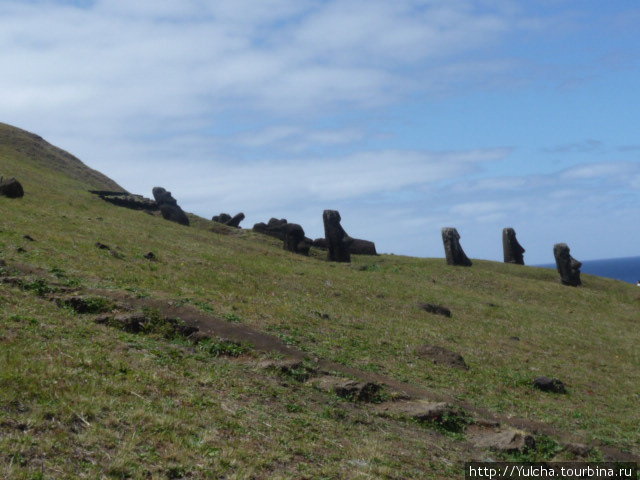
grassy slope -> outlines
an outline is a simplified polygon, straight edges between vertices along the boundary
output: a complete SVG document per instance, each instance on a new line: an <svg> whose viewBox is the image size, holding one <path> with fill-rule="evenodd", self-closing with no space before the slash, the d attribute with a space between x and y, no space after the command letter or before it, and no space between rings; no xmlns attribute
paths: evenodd
<svg viewBox="0 0 640 480"><path fill-rule="evenodd" d="M585 275L583 288L562 287L554 271L479 261L470 269L447 267L441 259L420 259L396 256L356 257L351 265L325 263L318 254L310 259L283 252L278 242L246 231L223 235L209 231L211 223L197 218L189 229L140 212L115 207L86 192L88 188L113 188L95 175L84 181L81 169L71 177L36 160L39 151L19 146L12 131L0 125L0 174L18 177L27 192L22 200L1 199L0 252L7 262L18 261L64 272L89 287L128 289L143 294L190 302L275 334L312 354L366 370L379 372L495 411L548 422L562 430L577 432L640 454L638 319L639 293L634 286ZM95 404L115 408L127 428L97 411L84 412L98 419L78 434L113 438L114 458L101 446L85 470L118 463L124 447L131 463L139 453L134 441L121 443L127 433L148 444L146 428L134 435L137 415L156 434L161 425L185 424L185 431L173 430L158 434L169 447L160 454L165 466L173 461L178 469L184 464L167 451L178 448L190 472L198 462L225 471L226 461L269 479L268 468L286 470L299 460L311 470L310 478L341 476L343 468L367 471L382 478L407 478L411 468L421 468L446 477L447 462L424 463L428 434L401 443L407 457L402 465L388 466L400 438L412 437L410 432L392 432L416 426L389 424L380 419L351 423L333 417L308 397L316 394L303 389L294 395L304 406L302 412L291 413L291 391L245 365L216 359L204 373L197 355L186 354L184 348L103 330L66 311L52 311L51 305L4 288L0 293L6 312L0 319L5 332L1 356L12 368L3 373L0 405L19 401L18 389L28 378L35 396L27 416L39 428L48 429L42 396L61 395L54 403L58 415L69 415ZM415 347L429 342L463 353L470 371L451 370L415 356ZM240 423L237 448L230 448L201 425L205 410L214 424L229 416ZM571 394L557 397L530 389L530 380L539 375L555 376L566 382ZM295 452L309 443L299 429L315 431L327 460L312 460ZM454 312L450 320L417 309L418 300L444 304ZM61 383L70 384L68 391L45 384L48 362ZM213 446L216 454L204 461L189 439ZM96 240L117 248L126 257L122 261L94 247ZM110 360L112 375L102 379L101 355ZM139 384L149 391L141 399L126 392ZM155 350L178 350L174 365ZM243 409L243 415L225 415L223 404ZM198 404L197 395L215 399L215 408ZM161 260L152 264L141 256L152 250ZM85 403L74 398L89 381ZM12 419L15 412L6 406L0 414ZM168 401L161 392L164 387L174 389ZM30 318L29 322L11 320L10 314ZM118 375L120 366L139 375ZM451 445L450 461L461 459ZM259 458L253 455L254 443L261 446ZM267 436L270 446L260 442L261 433ZM24 241L23 234L31 235L37 242ZM258 427L262 417L271 428ZM263 391L273 389L268 403ZM200 393L202 382L212 390ZM41 344L35 355L28 347ZM72 356L66 361L56 350ZM93 367L82 366L88 356ZM65 378L72 371L79 377ZM35 453L43 447L31 445Z"/></svg>

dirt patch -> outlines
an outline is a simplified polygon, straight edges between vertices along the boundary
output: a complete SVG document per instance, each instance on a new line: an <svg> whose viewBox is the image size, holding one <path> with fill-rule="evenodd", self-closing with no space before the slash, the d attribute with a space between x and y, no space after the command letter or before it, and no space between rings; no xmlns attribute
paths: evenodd
<svg viewBox="0 0 640 480"><path fill-rule="evenodd" d="M469 368L464 359L460 354L439 346L433 345L422 345L416 349L416 353L419 357L429 359L435 364L448 366L454 368L468 370Z"/></svg>

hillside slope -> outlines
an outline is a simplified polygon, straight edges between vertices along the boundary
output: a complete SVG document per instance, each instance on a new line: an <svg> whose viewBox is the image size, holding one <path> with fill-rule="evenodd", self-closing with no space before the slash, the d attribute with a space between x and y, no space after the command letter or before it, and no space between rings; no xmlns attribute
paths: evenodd
<svg viewBox="0 0 640 480"><path fill-rule="evenodd" d="M638 315L640 294L633 285L585 275L583 288L560 286L555 271L475 260L473 268L448 267L443 260L394 256L354 257L351 264L327 263L319 250L306 257L285 252L276 240L243 230L232 229L192 216L192 227L184 227L143 212L116 207L87 192L91 189L121 190L120 186L31 134L0 125L0 175L17 177L25 187L25 198L12 200L0 197L0 258L5 261L0 288L0 357L5 366L0 372L0 470L8 478L34 478L41 471L54 478L415 478L450 478L461 473L461 462L474 459L575 457L559 450L564 442L590 443L589 459L640 455L640 367ZM493 423L526 429L537 437L538 447L514 455L483 449L473 442L473 427ZM306 378L323 372L385 385L371 403L355 402L311 387ZM404 405L402 396L449 403L461 415L454 421L415 422L405 414L377 415L383 405ZM121 331L113 318L96 325L95 318L129 309L143 312L149 322L142 332ZM195 344L165 328L163 304L179 320L211 334L207 341ZM437 364L421 355L423 345L435 345L462 354L469 369ZM561 378L569 392L561 396L533 389L530 382L540 375ZM99 307L86 314L59 300L65 296L88 296ZM424 312L421 301L450 308L451 318ZM291 368L263 369L265 361L305 359ZM143 257L153 251L156 261Z"/></svg>

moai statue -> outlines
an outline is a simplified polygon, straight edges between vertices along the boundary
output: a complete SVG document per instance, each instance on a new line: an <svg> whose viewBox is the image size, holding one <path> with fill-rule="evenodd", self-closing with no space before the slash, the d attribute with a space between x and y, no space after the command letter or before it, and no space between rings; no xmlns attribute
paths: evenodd
<svg viewBox="0 0 640 480"><path fill-rule="evenodd" d="M245 217L244 213L240 212L226 222L226 225L233 227L240 228L239 226L242 221Z"/></svg>
<svg viewBox="0 0 640 480"><path fill-rule="evenodd" d="M581 285L580 274L581 262L573 258L570 254L570 250L567 244L564 243L554 244L554 255L558 271L560 275L561 283L564 285L573 286L577 286Z"/></svg>
<svg viewBox="0 0 640 480"><path fill-rule="evenodd" d="M285 250L304 255L309 255L309 251L312 243L306 239L304 230L299 224L287 223L284 229L285 234L284 235L283 247Z"/></svg>
<svg viewBox="0 0 640 480"><path fill-rule="evenodd" d="M518 242L514 228L504 228L502 234L503 249L504 259L504 263L511 263L520 265L524 265L523 255L525 250Z"/></svg>
<svg viewBox="0 0 640 480"><path fill-rule="evenodd" d="M328 245L328 260L339 262L350 262L350 246L353 239L346 234L340 223L341 219L339 212L334 210L324 210L323 217L325 236Z"/></svg>
<svg viewBox="0 0 640 480"><path fill-rule="evenodd" d="M177 201L172 197L171 193L161 187L154 187L152 190L153 195L163 217L165 219L187 226L189 225L189 219L183 210L177 205Z"/></svg>
<svg viewBox="0 0 640 480"><path fill-rule="evenodd" d="M445 251L446 259L448 265L463 266L471 266L472 264L471 260L465 254L459 242L460 236L455 228L447 227L442 228L442 237Z"/></svg>

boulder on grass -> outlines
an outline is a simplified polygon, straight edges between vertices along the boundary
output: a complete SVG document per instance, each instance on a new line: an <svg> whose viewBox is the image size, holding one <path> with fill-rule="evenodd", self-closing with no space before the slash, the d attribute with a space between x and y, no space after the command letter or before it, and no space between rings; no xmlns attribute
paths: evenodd
<svg viewBox="0 0 640 480"><path fill-rule="evenodd" d="M2 177L0 177L0 196L5 196L9 198L20 198L24 196L24 191L22 185L14 178L5 179Z"/></svg>

